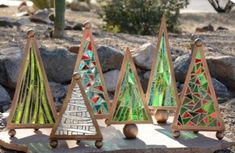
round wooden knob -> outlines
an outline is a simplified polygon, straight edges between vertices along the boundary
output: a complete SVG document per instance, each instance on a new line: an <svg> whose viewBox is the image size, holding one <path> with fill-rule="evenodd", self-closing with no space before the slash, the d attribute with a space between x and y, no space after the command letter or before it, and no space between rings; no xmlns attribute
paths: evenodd
<svg viewBox="0 0 235 153"><path fill-rule="evenodd" d="M28 31L27 34L28 38L34 37L35 34L34 29L33 31L32 29Z"/></svg>
<svg viewBox="0 0 235 153"><path fill-rule="evenodd" d="M80 74L76 72L76 73L73 74L73 78L76 80L80 80L81 78Z"/></svg>
<svg viewBox="0 0 235 153"><path fill-rule="evenodd" d="M87 22L86 20L83 24L84 28L89 29L91 29L92 25L91 27L91 24L89 20Z"/></svg>
<svg viewBox="0 0 235 153"><path fill-rule="evenodd" d="M198 47L202 46L203 42L201 38L196 38L194 42L194 44Z"/></svg>

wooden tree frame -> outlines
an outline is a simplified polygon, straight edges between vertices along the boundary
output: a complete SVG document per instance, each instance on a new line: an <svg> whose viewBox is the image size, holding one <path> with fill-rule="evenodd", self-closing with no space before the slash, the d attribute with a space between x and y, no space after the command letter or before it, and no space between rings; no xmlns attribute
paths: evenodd
<svg viewBox="0 0 235 153"><path fill-rule="evenodd" d="M36 55L40 66L41 66L42 75L44 79L43 78L43 82L45 86L45 90L48 101L48 103L52 113L54 119L56 119L56 111L50 88L48 82L48 81L43 64L39 51L39 49L38 44L36 40L34 31L29 31L28 34L27 42L24 51L23 62L21 63L19 75L17 82L16 88L14 96L12 103L11 110L9 115L7 124L7 128L11 130L25 128L32 128L36 129L43 128L49 128L53 127L54 124L21 124L23 123L18 124L12 123L12 120L14 116L16 109L17 105L17 101L19 97L20 89L22 83L23 75L23 70L25 63L26 65L27 55L29 54L31 45L32 46L34 46ZM15 134L11 135L14 136L14 135Z"/></svg>
<svg viewBox="0 0 235 153"><path fill-rule="evenodd" d="M178 105L175 115L174 120L172 126L172 130L175 131L185 130L188 131L216 131L223 132L225 129L224 123L221 117L220 110L219 112L219 107L215 91L214 90L210 74L206 60L205 55L205 48L202 42L195 42L195 43L193 46L192 58L191 63L189 67L185 81L184 87L181 94L180 101L180 105ZM191 75L190 75L193 69L196 57L197 50L201 50L202 52L202 62L204 66L207 80L208 82L208 87L210 88L211 96L211 97L213 101L215 111L217 114L217 120L222 124L218 127L219 126L211 127L207 126L207 127L196 126L178 125L178 117L180 114L180 110L181 106L183 103L184 98L186 94L187 84L185 84L189 82Z"/></svg>
<svg viewBox="0 0 235 153"><path fill-rule="evenodd" d="M91 30L91 26L89 22L85 24L85 27L83 31L83 35L79 50L78 57L77 55L77 60L75 66L74 72L76 72L79 68L79 66L81 62L84 51L84 46L86 39L87 36L90 36L90 41L92 49L93 54L94 52L94 56L96 63L96 67L98 71L102 87L103 87L103 91L104 99L105 100L107 104L108 110L109 113L105 114L95 114L95 115L97 119L108 118L110 111L110 104L111 106L109 99L107 91L107 88L104 79L101 66L100 64L99 57L97 52L96 47L92 34Z"/></svg>
<svg viewBox="0 0 235 153"><path fill-rule="evenodd" d="M129 49L130 48L127 48L123 61L121 68L120 74L119 75L118 80L115 91L114 99L112 105L111 112L108 120L107 121L108 125L113 124L144 124L153 123L152 118L149 111L145 96L140 82L139 77L137 73L137 71L133 61L131 53ZM137 86L139 89L145 110L148 117L148 120L144 121L113 121L112 119L114 115L117 106L118 100L118 98L120 91L122 83L125 73L126 67L128 62L130 62L130 65L136 79L137 85Z"/></svg>
<svg viewBox="0 0 235 153"><path fill-rule="evenodd" d="M103 139L99 126L95 118L92 107L90 106L89 101L87 97L81 82L81 77L77 74L75 74L72 79L72 81L68 89L67 95L65 99L62 107L58 117L57 117L55 125L54 125L50 135L50 139L51 141L56 140L91 140L102 141ZM94 126L96 130L96 135L56 135L56 131L59 126L59 125L69 103L72 95L73 90L76 84L78 84L79 87L84 100L85 105L90 115L90 117Z"/></svg>
<svg viewBox="0 0 235 153"><path fill-rule="evenodd" d="M149 103L151 93L151 89L152 83L154 79L154 74L156 70L156 66L158 54L160 49L161 42L163 33L164 33L165 39L164 37L166 44L167 56L169 64L171 80L171 84L173 88L174 93L173 93L175 98L176 106L149 106L151 110L152 109L156 109L154 108L160 109L171 110L175 110L177 105L179 104L179 100L178 93L176 86L176 82L174 72L171 56L171 50L169 46L169 41L167 29L165 17L163 16L161 20L161 24L160 29L158 36L157 46L156 50L154 50L153 54L153 58L152 63L150 76L149 80L148 87L146 95L147 103Z"/></svg>

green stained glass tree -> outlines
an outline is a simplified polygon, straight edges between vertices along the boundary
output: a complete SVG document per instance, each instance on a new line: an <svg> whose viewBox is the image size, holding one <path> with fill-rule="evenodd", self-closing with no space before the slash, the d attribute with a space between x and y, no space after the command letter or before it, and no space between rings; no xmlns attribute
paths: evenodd
<svg viewBox="0 0 235 153"><path fill-rule="evenodd" d="M218 104L217 98L212 84L211 78L208 67L205 57L205 49L200 39L195 41L194 48L192 54L192 59L185 82L183 90L180 99L180 104L176 112L172 128L173 130L173 134L176 138L180 136L179 130L188 130L193 131L196 133L199 131L217 131L216 135L218 139L223 139L223 131L225 130L224 123L221 117L219 109Z"/></svg>
<svg viewBox="0 0 235 153"><path fill-rule="evenodd" d="M134 138L137 136L136 135L132 133L132 137L129 137L130 133L126 132L128 128L132 128L136 129L134 131L138 130L136 125L134 124L139 123L152 123L152 119L148 109L147 103L140 83L132 57L130 52L129 49L127 49L122 65L118 81L116 88L111 112L110 116L108 120L108 124L127 124L124 128L124 133L127 138Z"/></svg>
<svg viewBox="0 0 235 153"><path fill-rule="evenodd" d="M110 106L108 98L108 95L103 76L102 70L100 65L99 58L97 52L95 48L94 41L92 36L90 24L88 23L87 23L84 30L83 35L82 41L80 47L74 72L80 74L82 78L82 84L85 90L88 99L93 109L94 113L97 118L107 118L109 114L109 110Z"/></svg>
<svg viewBox="0 0 235 153"><path fill-rule="evenodd" d="M21 67L13 100L8 120L7 127L9 130L9 135L14 136L16 132L15 131L16 128L32 128L36 129L41 128L47 128L52 127L55 122L56 112L51 92L49 87L48 82L40 55L37 43L33 31L28 31L28 38L27 43L25 49L23 61Z"/></svg>
<svg viewBox="0 0 235 153"><path fill-rule="evenodd" d="M167 110L174 110L179 102L177 88L176 89L176 84L175 77L172 64L170 47L169 46L168 35L167 31L165 18L163 17L161 21L161 25L158 38L157 48L154 53L153 57L152 67L149 82L147 93L146 95L148 104L154 111L157 107L157 111L155 115L157 121L161 123L165 123L166 122L168 117L168 113Z"/></svg>

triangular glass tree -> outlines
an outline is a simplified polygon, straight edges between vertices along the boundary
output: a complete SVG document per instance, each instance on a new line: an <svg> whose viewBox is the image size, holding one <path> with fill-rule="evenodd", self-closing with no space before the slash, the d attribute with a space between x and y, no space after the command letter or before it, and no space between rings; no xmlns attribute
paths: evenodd
<svg viewBox="0 0 235 153"><path fill-rule="evenodd" d="M149 106L154 108L170 110L175 109L177 104L179 103L178 93L177 91L175 77L173 69L172 61L171 56L171 51L169 45L168 35L167 31L165 18L163 17L161 21L161 24L158 39L157 45L157 49L154 51L151 72L149 80L148 88L146 96L147 97L147 101Z"/></svg>
<svg viewBox="0 0 235 153"><path fill-rule="evenodd" d="M146 123L152 123L152 119L150 114L144 94L143 90L141 86L135 66L130 52L127 48L123 61L120 73L115 92L115 94L112 106L111 113L108 120L108 124L127 124Z"/></svg>
<svg viewBox="0 0 235 153"><path fill-rule="evenodd" d="M8 120L7 127L9 130L9 135L14 137L16 128L32 128L36 129L41 128L47 128L52 127L55 122L56 112L52 96L48 82L47 78L39 51L38 45L34 36L34 31L29 31L22 64L21 65L20 71L13 100Z"/></svg>
<svg viewBox="0 0 235 153"><path fill-rule="evenodd" d="M109 110L110 106L109 102L108 95L104 80L103 75L96 48L95 47L94 42L91 31L91 27L89 23L88 22L85 26L83 33L83 37L81 43L77 60L74 71L80 74L82 78L82 84L85 90L88 99L96 117L99 118L107 118L109 114Z"/></svg>
<svg viewBox="0 0 235 153"><path fill-rule="evenodd" d="M50 144L52 147L56 147L58 143L57 141L58 139L71 140L77 140L78 142L81 140L96 140L95 146L98 148L102 147L102 135L99 128L98 124L95 118L94 114L84 90L81 81L81 77L77 74L73 76L71 84L68 90L67 95L63 104L62 108L50 135Z"/></svg>
<svg viewBox="0 0 235 153"><path fill-rule="evenodd" d="M179 137L180 133L178 132L181 130L188 130L193 131L196 133L199 131L217 131L216 135L218 139L223 139L223 131L225 130L224 123L221 117L220 113L217 99L212 83L211 78L208 67L205 57L205 48L200 39L195 41L195 42L192 54L192 60L189 68L181 95L180 100L180 104L176 112L172 128L174 133L172 134L176 137Z"/></svg>

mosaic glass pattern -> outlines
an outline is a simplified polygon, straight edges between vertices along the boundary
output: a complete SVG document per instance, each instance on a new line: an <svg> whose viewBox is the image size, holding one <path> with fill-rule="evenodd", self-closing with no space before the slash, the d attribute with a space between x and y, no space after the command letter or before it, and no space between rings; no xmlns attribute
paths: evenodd
<svg viewBox="0 0 235 153"><path fill-rule="evenodd" d="M77 83L73 89L70 100L64 113L62 116L60 123L57 129L55 134L58 135L96 135L96 130L95 126L94 126L88 110L86 106L78 84Z"/></svg>
<svg viewBox="0 0 235 153"><path fill-rule="evenodd" d="M96 60L91 46L90 38L88 37L85 42L84 45L83 55L79 64L80 64L78 68L74 71L76 71L81 75L82 79L82 83L85 90L85 92L90 103L93 109L95 115L101 115L108 114L108 109L107 102L104 97L104 89L101 80L99 72L97 68Z"/></svg>
<svg viewBox="0 0 235 153"><path fill-rule="evenodd" d="M156 66L155 66L153 79L150 85L151 86L150 90L149 99L149 103L148 101L149 106L155 106L153 107L164 106L175 106L176 104L175 93L174 89L175 89L172 83L171 71L170 66L168 54L167 52L166 41L164 33L162 33L162 35L160 43L160 47L157 55Z"/></svg>
<svg viewBox="0 0 235 153"><path fill-rule="evenodd" d="M123 78L119 93L116 107L112 120L115 121L121 121L119 122L126 121L146 121L148 120L148 116L144 106L143 104L144 102L141 96L140 90L137 85L137 81L134 74L132 69L131 68L130 62L128 62L125 71L124 78Z"/></svg>
<svg viewBox="0 0 235 153"><path fill-rule="evenodd" d="M48 99L46 92L46 88L45 87L42 67L39 63L35 48L33 45L26 56L26 62L24 66L23 67L23 74L22 81L20 84L20 89L18 99L17 98L16 110L14 114L13 118L11 122L15 124L53 124L55 121Z"/></svg>
<svg viewBox="0 0 235 153"><path fill-rule="evenodd" d="M212 97L211 90L212 90L208 84L208 79L212 79L207 75L207 73L205 69L205 64L203 64L203 55L202 50L199 49L194 51L198 52L196 53L196 57L194 61L194 65L192 70L190 74L190 79L189 81L185 83L186 87L186 88L179 111L178 121L178 125L194 126L205 127L212 127L221 126L221 124L219 120L218 119L218 115L215 109L214 102Z"/></svg>

